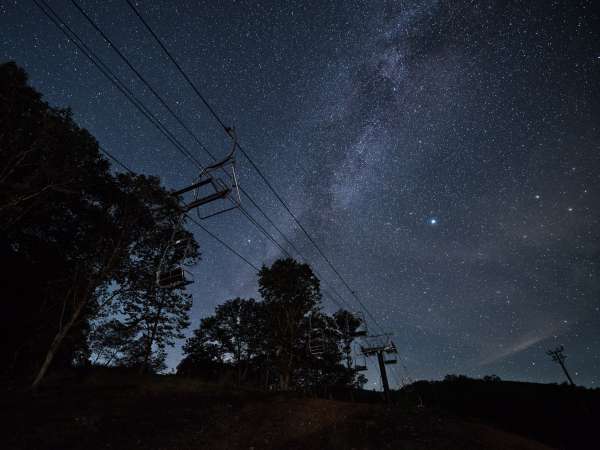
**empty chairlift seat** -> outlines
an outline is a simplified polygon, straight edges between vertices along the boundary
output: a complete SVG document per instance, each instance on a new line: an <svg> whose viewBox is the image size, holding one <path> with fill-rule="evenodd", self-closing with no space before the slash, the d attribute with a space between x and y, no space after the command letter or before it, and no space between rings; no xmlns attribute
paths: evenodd
<svg viewBox="0 0 600 450"><path fill-rule="evenodd" d="M308 317L308 336L307 342L308 346L308 350L310 354L319 358L325 353L326 345L326 339L325 332L323 324L319 324L318 321L313 321L312 315Z"/></svg>
<svg viewBox="0 0 600 450"><path fill-rule="evenodd" d="M386 357L384 360L384 364L388 365L397 364L397 359L394 355L394 357Z"/></svg>
<svg viewBox="0 0 600 450"><path fill-rule="evenodd" d="M354 364L354 369L357 371L366 371L368 370L366 357L362 356L364 357L356 358Z"/></svg>
<svg viewBox="0 0 600 450"><path fill-rule="evenodd" d="M169 242L164 251L156 274L156 283L159 288L171 289L182 288L194 282L193 275L185 268L187 263L190 258L192 250L192 240L181 228L181 220L175 227Z"/></svg>
<svg viewBox="0 0 600 450"><path fill-rule="evenodd" d="M237 145L237 138L235 132L231 127L227 131L233 142L231 149L225 158L202 169L196 181L191 185L173 193L180 203L180 215L177 223L173 229L173 233L163 252L156 275L157 286L161 288L181 288L193 283L193 275L185 268L191 247L191 240L187 237L180 238L183 223L188 213L195 209L200 219L206 219L236 208L240 206L241 200L237 179L234 155ZM193 192L193 199L186 201L185 194ZM214 208L205 208L208 204L220 203ZM230 199L230 203L221 203L217 201L226 201Z"/></svg>
<svg viewBox="0 0 600 450"><path fill-rule="evenodd" d="M158 271L156 275L158 287L163 288L181 288L193 283L193 277L189 271L180 266L173 269L165 271Z"/></svg>
<svg viewBox="0 0 600 450"><path fill-rule="evenodd" d="M192 210L196 210L199 219L207 219L239 207L241 203L241 198L237 178L234 155L237 145L237 139L234 130L230 128L228 132L233 141L232 147L228 155L221 160L205 167L200 173L196 181L191 185L173 193L173 195L184 201L182 209L186 213ZM185 202L184 195L193 191L193 198Z"/></svg>
<svg viewBox="0 0 600 450"><path fill-rule="evenodd" d="M396 356L398 352L396 347L393 341L389 340L388 344L385 350L386 355L384 360L384 364L390 365L393 364L397 364L397 356Z"/></svg>

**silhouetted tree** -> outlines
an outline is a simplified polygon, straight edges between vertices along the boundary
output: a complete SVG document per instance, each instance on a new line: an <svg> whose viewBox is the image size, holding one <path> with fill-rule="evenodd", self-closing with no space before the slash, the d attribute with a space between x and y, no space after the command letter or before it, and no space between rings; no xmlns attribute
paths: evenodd
<svg viewBox="0 0 600 450"><path fill-rule="evenodd" d="M307 353L306 345L303 339L307 332L306 316L320 306L321 297L319 280L312 271L309 265L300 263L289 258L275 261L271 267L263 266L259 273L259 291L263 299L269 320L268 335L268 344L271 359L274 363L280 375L280 387L285 390L289 388L293 372Z"/></svg>
<svg viewBox="0 0 600 450"><path fill-rule="evenodd" d="M129 343L132 342L137 331L135 327L126 324L119 320L114 318L95 323L88 337L89 348L91 355L91 364L98 365L110 366L123 359L123 354Z"/></svg>
<svg viewBox="0 0 600 450"><path fill-rule="evenodd" d="M346 361L347 368L353 368L352 349L352 344L354 341L360 327L364 325L361 318L360 318L346 310L338 310L334 315L335 322L337 327L341 332L342 351Z"/></svg>
<svg viewBox="0 0 600 450"><path fill-rule="evenodd" d="M345 342L348 338L344 334L344 329L338 326L336 316L332 317L320 312L312 312L305 326L313 328L312 332L317 331L316 335L320 340L322 351L317 354L305 351L300 358L293 374L293 379L296 385L301 386L303 389L324 394L331 386L351 386L354 381L355 372L352 367L348 367L342 364ZM336 313L340 317L348 312L341 310Z"/></svg>
<svg viewBox="0 0 600 450"><path fill-rule="evenodd" d="M91 319L102 315L107 307L130 296L144 266L149 273L153 268L157 242L166 243L165 236L179 214L176 202L160 185L157 179L131 174L112 175L108 161L100 155L96 139L75 124L69 111L49 107L33 89L28 86L26 74L13 63L0 64L0 250L4 265L12 269L2 272L1 293L6 305L6 314L2 314L2 352L12 374L30 375L38 368L33 384L38 385L51 365L71 365L76 360L84 362L89 354L87 339Z"/></svg>
<svg viewBox="0 0 600 450"><path fill-rule="evenodd" d="M135 324L136 335L124 349L124 355L121 361L125 365L138 367L142 373L157 366L157 355L165 356L165 348L174 344L175 340L184 338L183 331L189 324L189 311L192 305L191 296L183 291L159 289L153 286L141 295L137 302L130 302L125 305L126 324ZM155 361L151 365L149 361Z"/></svg>
<svg viewBox="0 0 600 450"><path fill-rule="evenodd" d="M178 368L178 373L220 379L235 371L238 383L246 382L249 377L253 383L270 387L277 381L280 389L298 388L306 390L324 392L329 386L352 386L355 382L356 373L352 367L342 365L342 352L351 346L353 337L349 337L360 325L360 321L346 311L338 311L333 317L319 311L320 299L319 282L308 265L299 263L291 259L274 261L271 267L263 267L259 274L259 289L263 298L262 302L237 298L216 307L215 314L202 319L199 326L183 347L185 356ZM313 332L319 338L320 352L311 351L310 339Z"/></svg>
<svg viewBox="0 0 600 450"><path fill-rule="evenodd" d="M198 361L205 361L207 356L211 355L209 359L229 363L237 371L237 383L242 382L251 366L253 359L264 353L265 345L265 337L263 305L252 299L235 298L216 307L214 315L201 320L200 326L195 330L192 338L188 339L184 347L184 351L189 357Z"/></svg>
<svg viewBox="0 0 600 450"><path fill-rule="evenodd" d="M27 75L13 63L0 64L0 246L4 266L10 270L3 271L2 298L7 300L2 329L6 334L2 339L13 373L31 374L45 354L47 361L43 367L42 373L53 358L64 365L76 353L84 353L86 326L84 321L71 321L72 316L80 317L89 312L89 304L77 301L91 288L86 277L86 267L98 265L109 244L101 241L102 230L111 231L108 221L95 221L104 214L114 192L108 163L99 155L96 144L89 134L75 125L69 111L50 108L33 89L27 86ZM53 342L49 352L48 341Z"/></svg>

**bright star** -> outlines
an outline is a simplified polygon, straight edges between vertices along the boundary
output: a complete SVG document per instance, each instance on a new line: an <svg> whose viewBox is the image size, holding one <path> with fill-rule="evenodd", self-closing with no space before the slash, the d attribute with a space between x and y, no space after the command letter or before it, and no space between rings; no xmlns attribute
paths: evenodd
<svg viewBox="0 0 600 450"><path fill-rule="evenodd" d="M436 225L438 223L437 219L433 218L429 219L429 224L432 225Z"/></svg>

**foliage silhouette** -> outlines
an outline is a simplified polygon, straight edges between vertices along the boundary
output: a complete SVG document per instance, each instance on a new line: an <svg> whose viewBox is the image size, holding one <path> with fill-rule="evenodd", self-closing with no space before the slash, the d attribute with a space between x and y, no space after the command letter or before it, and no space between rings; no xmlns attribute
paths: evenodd
<svg viewBox="0 0 600 450"><path fill-rule="evenodd" d="M2 375L13 380L32 380L36 387L51 367L58 369L88 363L90 352L88 337L91 327L99 326L117 312L122 313L128 326L140 331L129 336L143 341L136 354L142 366L147 365L154 346L160 352L177 337L186 324L189 299L182 291L158 294L154 288L153 269L179 214L177 203L155 178L132 174L113 174L107 160L100 154L97 142L87 131L78 127L69 110L51 108L35 90L28 86L26 73L13 63L0 64L0 252L3 264L0 292L7 309L0 322L3 331L1 355L6 364ZM194 242L191 263L198 258L198 247Z"/></svg>
<svg viewBox="0 0 600 450"><path fill-rule="evenodd" d="M354 330L360 326L360 321L348 312L340 310L333 317L320 312L321 297L319 283L309 266L289 258L275 261L271 267L263 267L259 273L258 283L262 301L236 298L216 307L214 315L204 318L183 347L185 356L178 368L178 373L198 376L210 381L226 381L234 378L238 384L256 385L268 389L298 389L323 394L332 386L350 386L354 384L356 375L351 363L344 365L344 351L351 346L353 338L346 332L348 323ZM317 356L310 351L309 338L314 329L318 331L322 351Z"/></svg>

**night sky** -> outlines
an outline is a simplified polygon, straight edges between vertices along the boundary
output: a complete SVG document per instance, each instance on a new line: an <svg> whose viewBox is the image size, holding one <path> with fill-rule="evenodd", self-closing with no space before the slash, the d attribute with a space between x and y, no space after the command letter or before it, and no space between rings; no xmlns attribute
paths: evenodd
<svg viewBox="0 0 600 450"><path fill-rule="evenodd" d="M564 382L565 377L544 351L562 344L575 384L600 387L600 16L592 1L407 1L393 2L340 0L303 2L145 1L135 5L226 123L235 126L242 145L385 330L394 333L402 364L393 368L392 386L404 377L434 379L452 373L542 382ZM52 106L71 106L76 120L134 171L160 176L166 186L177 189L193 181L198 172L57 29L31 1L1 1L0 6L0 61L13 60L26 69L32 83ZM123 0L100 1L82 0L80 4L216 156L228 151L226 135ZM237 296L257 296L256 273L247 265L194 226L204 259L194 269L192 328L219 303ZM50 1L55 10L204 164L211 160L155 99L68 0ZM240 182L323 276L326 289L335 288L355 310L359 306L242 155L238 155ZM212 231L256 265L268 264L283 254L237 210L203 222ZM281 240L250 203L246 210ZM171 368L180 358L179 344L168 356ZM379 386L375 368L371 368L369 388ZM325 299L326 311L337 307Z"/></svg>

